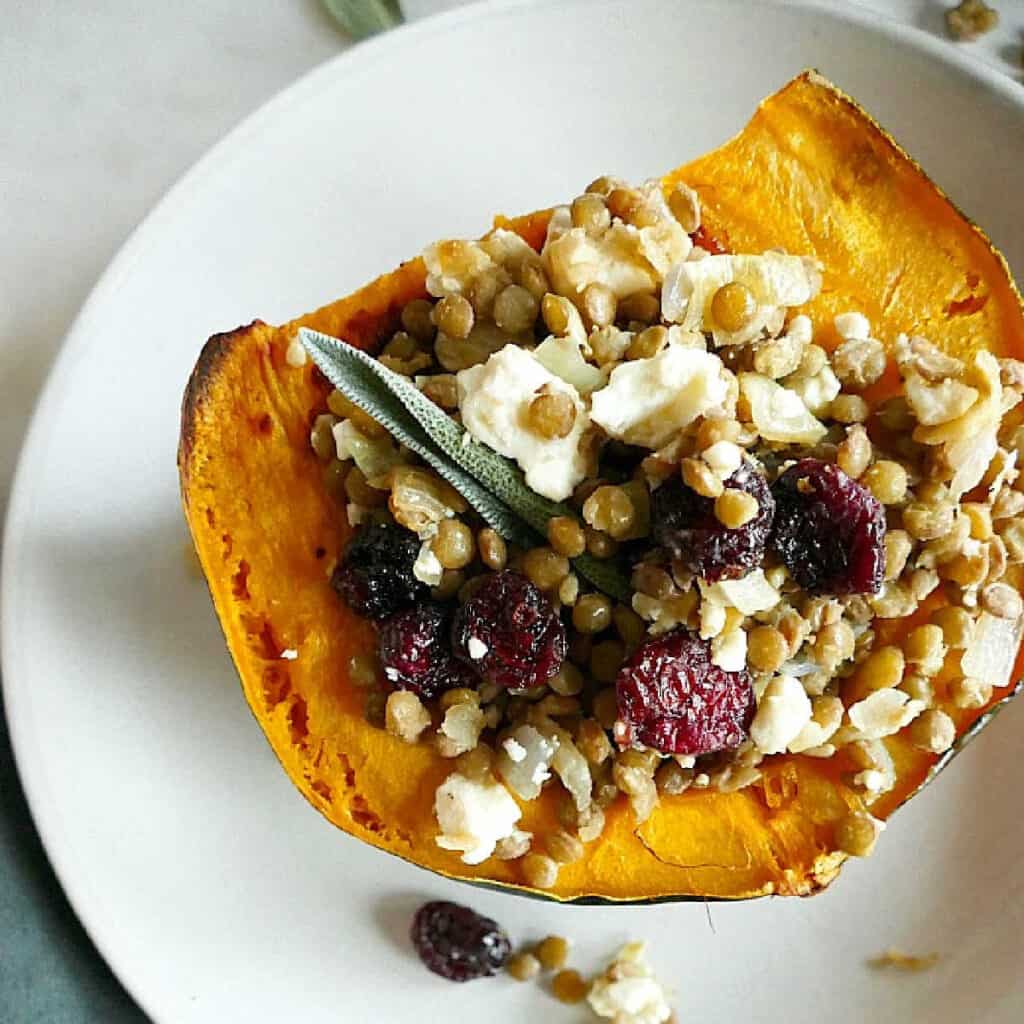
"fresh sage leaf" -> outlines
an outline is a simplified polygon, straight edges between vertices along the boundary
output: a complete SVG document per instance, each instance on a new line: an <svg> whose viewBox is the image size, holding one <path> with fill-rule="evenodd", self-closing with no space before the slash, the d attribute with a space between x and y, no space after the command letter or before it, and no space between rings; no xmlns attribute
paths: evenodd
<svg viewBox="0 0 1024 1024"><path fill-rule="evenodd" d="M552 517L575 515L566 505L548 500L528 487L518 466L479 442L417 389L410 380L394 372L368 354L330 336L301 327L298 338L327 379L352 402L387 428L395 438L417 453L465 497L497 532L520 546L535 546L538 534L546 537L547 524ZM574 560L575 568L594 585L616 599L628 601L632 590L623 572L613 563L584 555Z"/></svg>

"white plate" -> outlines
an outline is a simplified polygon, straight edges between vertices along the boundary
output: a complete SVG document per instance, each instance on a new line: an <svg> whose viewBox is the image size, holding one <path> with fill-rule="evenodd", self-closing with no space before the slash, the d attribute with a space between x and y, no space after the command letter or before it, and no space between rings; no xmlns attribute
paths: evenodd
<svg viewBox="0 0 1024 1024"><path fill-rule="evenodd" d="M5 554L3 640L5 699L23 781L48 850L72 902L104 955L142 1006L158 1021L406 1021L580 1019L532 986L500 980L454 987L427 973L412 959L404 936L411 910L425 896L462 899L499 918L519 941L555 930L575 938L584 970L629 936L649 938L659 973L678 988L681 1018L811 1021L1020 1021L1024 1004L1018 942L1024 929L1018 755L1024 708L1011 708L938 784L898 815L871 861L851 864L831 891L813 900L623 908L564 908L458 886L391 859L330 828L292 788L246 709L204 588L186 575L175 466L179 398L205 335L252 319L281 320L343 294L445 233L478 233L495 209L523 212L568 196L599 172L650 176L710 148L738 130L761 99L806 65L816 65L877 113L963 207L989 228L1019 272L1024 268L1024 90L922 35L861 16L736 2L635 2L475 8L387 36L317 70L240 126L176 187L132 238L99 284L71 333L31 429L11 506ZM890 945L944 956L931 974L895 977L866 969L864 960Z"/></svg>

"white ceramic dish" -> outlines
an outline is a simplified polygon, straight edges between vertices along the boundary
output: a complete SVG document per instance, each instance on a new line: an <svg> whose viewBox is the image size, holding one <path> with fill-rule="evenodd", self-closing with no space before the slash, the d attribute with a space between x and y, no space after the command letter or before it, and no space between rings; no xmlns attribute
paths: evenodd
<svg viewBox="0 0 1024 1024"><path fill-rule="evenodd" d="M404 937L411 911L425 896L462 899L499 918L520 941L555 930L577 939L576 964L588 970L627 937L648 937L659 973L677 988L680 1017L774 1021L1020 1021L1024 1007L1018 948L1024 924L1019 759L1024 707L1011 708L936 786L899 813L872 860L851 864L832 890L815 900L620 908L560 907L456 885L391 859L332 829L292 790L246 708L204 588L185 572L175 464L179 395L204 337L255 317L278 321L343 294L445 233L478 233L495 210L525 211L562 199L603 170L638 178L664 170L723 141L744 123L758 101L806 65L816 65L873 110L1024 272L1024 90L922 35L864 15L736 0L634 1L475 7L383 37L317 70L254 115L196 166L137 231L99 283L68 339L31 428L9 513L3 583L3 668L6 706L26 792L56 870L97 945L146 1011L159 1022L403 1021L582 1019L532 986L501 980L454 987L427 973L412 959ZM890 945L944 956L929 975L895 977L866 968L865 960Z"/></svg>

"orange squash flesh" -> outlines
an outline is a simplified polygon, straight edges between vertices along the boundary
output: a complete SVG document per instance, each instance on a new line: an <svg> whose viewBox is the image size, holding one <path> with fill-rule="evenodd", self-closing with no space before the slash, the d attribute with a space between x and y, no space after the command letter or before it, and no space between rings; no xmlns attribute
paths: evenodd
<svg viewBox="0 0 1024 1024"><path fill-rule="evenodd" d="M363 721L363 694L346 675L350 656L373 645L373 628L345 608L328 585L328 576L350 532L343 509L327 498L308 436L314 416L324 408L328 386L312 366L288 367L284 355L297 327L304 324L370 350L395 330L402 305L425 294L423 265L415 259L356 293L278 329L259 322L207 342L185 393L179 461L185 512L249 704L283 766L304 796L336 826L368 843L447 876L522 888L517 865L492 859L472 868L435 844L434 791L452 766L424 745L410 746ZM733 251L758 252L773 246L818 257L826 267L824 289L807 310L824 332L837 312L860 309L887 341L901 331L921 333L956 355L982 345L1000 354L1024 355L1024 312L1003 260L897 145L847 97L810 71L764 102L743 132L726 145L665 177L666 188L681 179L700 191L706 227ZM833 880L845 856L835 850L834 821L858 801L840 778L850 765L840 756L827 760L789 756L768 759L763 781L737 793L690 792L664 799L648 821L638 828L624 800L609 810L607 827L578 863L562 867L551 897L558 899L647 900L813 893ZM938 761L897 737L887 741L899 771L897 787L872 808L882 818L920 788ZM550 790L524 808L522 827L541 834L556 825L556 794ZM548 216L544 212L504 223L539 248ZM955 713L960 735L991 709ZM908 624L892 622L884 628L897 636ZM279 657L288 648L299 651L295 661Z"/></svg>

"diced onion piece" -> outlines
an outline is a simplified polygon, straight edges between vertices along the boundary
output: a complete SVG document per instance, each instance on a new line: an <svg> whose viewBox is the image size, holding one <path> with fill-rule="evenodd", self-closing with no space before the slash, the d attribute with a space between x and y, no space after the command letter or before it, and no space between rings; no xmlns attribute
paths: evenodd
<svg viewBox="0 0 1024 1024"><path fill-rule="evenodd" d="M606 377L602 371L585 360L578 342L571 337L557 337L551 336L535 349L534 355L538 362L551 373L573 387L581 396L585 396L604 385Z"/></svg>
<svg viewBox="0 0 1024 1024"><path fill-rule="evenodd" d="M997 688L1009 685L1020 645L1024 620L1002 619L984 610L978 618L971 643L962 656L961 669L965 676L981 680Z"/></svg>
<svg viewBox="0 0 1024 1024"><path fill-rule="evenodd" d="M815 444L826 432L825 426L812 415L799 395L763 375L752 373L740 373L739 378L740 388L750 405L753 421L761 436L766 440L792 443Z"/></svg>
<svg viewBox="0 0 1024 1024"><path fill-rule="evenodd" d="M772 609L780 600L780 594L767 580L762 569L756 569L740 579L721 581L712 585L701 584L701 589L705 598L720 604L733 607L745 615L751 615Z"/></svg>
<svg viewBox="0 0 1024 1024"><path fill-rule="evenodd" d="M711 330L710 303L716 291L724 285L735 281L744 284L753 294L758 306L779 306L790 307L803 304L813 297L814 285L803 257L768 252L758 255L713 255L697 261L690 261L676 265L666 274L662 294L662 310L666 320L679 323L689 330Z"/></svg>

